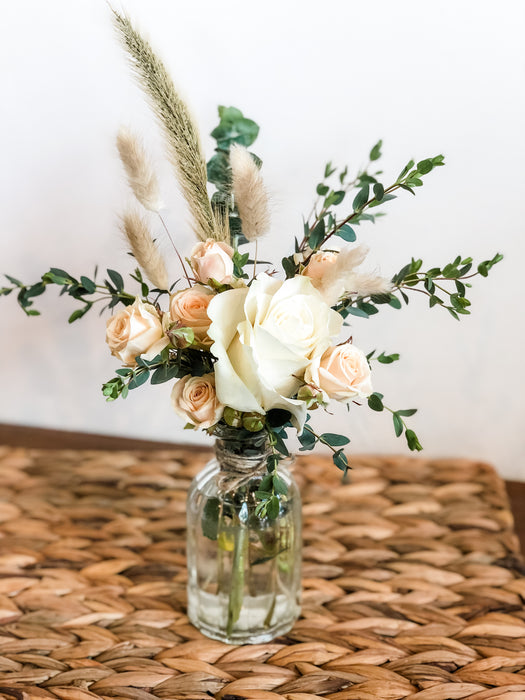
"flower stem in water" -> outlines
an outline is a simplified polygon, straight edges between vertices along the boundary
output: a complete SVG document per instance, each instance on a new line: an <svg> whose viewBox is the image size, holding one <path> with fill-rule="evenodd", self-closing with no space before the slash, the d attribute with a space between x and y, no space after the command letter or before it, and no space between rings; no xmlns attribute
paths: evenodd
<svg viewBox="0 0 525 700"><path fill-rule="evenodd" d="M235 530L235 542L230 585L230 591L228 607L227 626L227 634L231 635L235 624L239 618L243 602L244 588L244 568L248 542L248 530L245 524L239 523L239 526Z"/></svg>

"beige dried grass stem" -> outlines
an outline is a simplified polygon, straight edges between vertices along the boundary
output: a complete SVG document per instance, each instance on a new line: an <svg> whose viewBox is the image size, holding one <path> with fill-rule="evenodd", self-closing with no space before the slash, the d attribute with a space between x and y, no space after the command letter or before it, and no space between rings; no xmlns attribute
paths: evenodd
<svg viewBox="0 0 525 700"><path fill-rule="evenodd" d="M193 227L197 237L203 240L219 237L214 227L214 218L207 192L207 181L206 164L202 151L198 132L186 105L177 92L163 64L153 51L150 45L134 28L128 18L113 10L115 25L131 60L132 67L140 85L148 96L152 107L164 131L168 147L169 156L176 170L180 187L188 205L193 219Z"/></svg>
<svg viewBox="0 0 525 700"><path fill-rule="evenodd" d="M246 148L235 143L230 150L230 162L232 173L232 189L235 203L239 212L242 224L242 230L244 235L248 240L252 241L264 234L268 231L270 224L270 217L268 195L258 168L254 160Z"/></svg>
<svg viewBox="0 0 525 700"><path fill-rule="evenodd" d="M156 244L153 239L146 222L137 212L132 211L123 215L121 221L121 228L129 243L133 254L138 264L142 269L149 281L153 283L156 287L163 290L168 289L169 284L167 272L164 260L161 255Z"/></svg>
<svg viewBox="0 0 525 700"><path fill-rule="evenodd" d="M158 213L163 206L160 194L157 178L147 157L141 142L127 127L121 127L118 133L116 142L121 161L125 169L129 185L138 201L148 210Z"/></svg>

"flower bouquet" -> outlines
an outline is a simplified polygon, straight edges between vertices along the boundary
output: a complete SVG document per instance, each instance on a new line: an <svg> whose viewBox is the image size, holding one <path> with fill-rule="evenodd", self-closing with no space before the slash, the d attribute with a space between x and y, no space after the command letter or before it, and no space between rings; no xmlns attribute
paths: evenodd
<svg viewBox="0 0 525 700"><path fill-rule="evenodd" d="M200 429L216 437L216 457L195 480L188 496L188 614L193 623L211 637L237 643L266 641L289 629L299 613L300 581L300 496L286 464L289 454L286 444L289 429L296 431L302 450L312 450L319 442L331 450L334 465L345 475L350 465L344 451L349 436L316 430L310 415L335 403L366 405L374 411L391 411L396 436L404 435L410 450L421 450L418 437L404 422L416 409L393 410L371 386L372 363L392 364L399 355L362 351L350 338L349 322L375 316L384 304L400 310L413 291L427 295L430 307L443 307L456 319L469 313L467 292L472 276L486 276L501 254L474 266L472 259L459 256L444 266L424 270L422 261L414 258L388 280L363 268L368 249L357 241L357 228L383 214L379 209L405 191L413 195L429 173L445 164L443 155L409 162L389 184L383 184L375 165L381 155L381 140L371 149L367 166L352 176L328 163L316 188L317 200L287 256L276 264L258 259L258 239L271 231L269 201L261 175L261 159L248 149L257 138L258 125L233 107L219 107L219 124L211 133L217 144L214 156L206 164L196 126L160 60L126 17L114 13L115 23L138 79L164 132L168 154L189 209L197 241L190 251L179 251L164 220L158 180L140 142L129 130L121 130L116 141L129 184L140 208L122 216L122 227L137 268L129 275L136 288L129 291L120 272L109 268L105 276L77 276L53 267L31 286L7 275L10 285L0 289L2 296L16 291L19 304L29 316L38 314L33 301L53 284L81 304L68 319L73 323L97 305L113 312L106 324L106 343L121 365L113 378L103 384L103 394L110 402L143 385L172 382L172 407L190 429ZM155 224L169 238L180 269L180 279L172 284L152 229ZM215 189L209 198L208 183Z"/></svg>

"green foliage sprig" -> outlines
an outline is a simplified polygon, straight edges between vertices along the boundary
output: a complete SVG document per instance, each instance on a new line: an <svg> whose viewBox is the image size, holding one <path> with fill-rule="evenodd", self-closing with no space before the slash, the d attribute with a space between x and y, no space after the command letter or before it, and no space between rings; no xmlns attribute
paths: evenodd
<svg viewBox="0 0 525 700"><path fill-rule="evenodd" d="M125 291L123 277L113 269L107 269L108 278L102 283L97 283L97 269L92 278L83 275L78 279L62 269L53 267L41 277L41 280L36 283L27 285L10 275L5 275L12 286L0 288L0 295L6 296L18 289L17 300L19 305L28 316L37 316L41 313L33 307L33 299L46 291L49 285L56 285L61 287L60 296L65 294L83 303L83 307L74 311L67 321L71 323L83 317L97 302L106 301L107 305L101 310L112 309L118 304L131 305L135 300L135 296ZM140 275L140 270L135 272ZM162 290L156 290L161 294Z"/></svg>

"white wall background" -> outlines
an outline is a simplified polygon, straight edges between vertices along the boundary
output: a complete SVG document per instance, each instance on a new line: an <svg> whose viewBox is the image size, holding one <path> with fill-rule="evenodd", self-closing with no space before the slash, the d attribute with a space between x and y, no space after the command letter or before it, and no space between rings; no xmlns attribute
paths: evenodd
<svg viewBox="0 0 525 700"><path fill-rule="evenodd" d="M411 421L429 455L460 455L492 461L505 477L525 478L522 281L524 252L524 49L525 5L519 0L446 0L440 3L330 0L201 1L195 2L122 0L116 7L127 11L163 58L198 119L209 155L217 104L236 105L262 126L256 152L263 158L266 182L274 195L273 235L265 242L266 255L283 255L311 205L313 190L327 159L357 169L378 137L384 139L383 169L394 178L410 156L417 159L444 152L448 166L431 173L415 198L408 193L389 205L388 216L374 226L361 227L362 239L370 245L372 262L388 277L413 256L423 257L426 267L443 264L459 254L485 259L498 250L507 256L487 280L478 280L472 292L472 315L458 324L443 309L428 311L424 298L415 294L408 310L385 310L371 320L355 322L353 337L360 348L401 352L402 362L375 370L375 387L394 408L420 407ZM105 0L20 0L1 6L0 51L2 106L0 113L0 270L33 282L51 265L90 275L95 265L131 269L117 232L116 218L129 199L114 148L114 135L122 122L139 130L160 165L170 227L187 253L193 242L155 124L133 80L113 31ZM138 390L126 400L106 405L99 387L117 368L104 343L105 320L94 314L69 327L65 321L75 304L51 291L39 300L42 317L27 319L11 297L1 299L0 421L157 439L205 441L205 436L186 431L170 409L168 385ZM394 438L390 417L361 408L324 418L322 425L351 435L353 451L406 452L404 441Z"/></svg>

